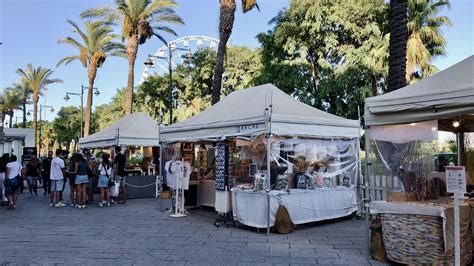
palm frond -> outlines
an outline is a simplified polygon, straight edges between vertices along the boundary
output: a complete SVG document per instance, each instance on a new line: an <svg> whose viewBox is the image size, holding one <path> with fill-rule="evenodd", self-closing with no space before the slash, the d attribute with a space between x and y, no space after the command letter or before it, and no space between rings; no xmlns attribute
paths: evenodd
<svg viewBox="0 0 474 266"><path fill-rule="evenodd" d="M62 64L68 65L70 63L76 60L80 59L80 56L75 55L73 56L67 56L63 58L58 62L56 66L60 66Z"/></svg>

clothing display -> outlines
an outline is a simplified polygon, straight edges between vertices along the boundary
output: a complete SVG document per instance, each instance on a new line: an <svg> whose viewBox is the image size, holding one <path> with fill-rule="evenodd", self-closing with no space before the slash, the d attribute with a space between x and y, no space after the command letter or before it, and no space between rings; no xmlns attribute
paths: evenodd
<svg viewBox="0 0 474 266"><path fill-rule="evenodd" d="M178 187L187 190L189 189L189 185L190 177L192 172L192 168L189 162L184 162L176 160L172 160L174 161L169 161L165 163L166 178L167 185L172 188ZM176 185L175 182L179 182ZM182 187L179 185L182 184Z"/></svg>

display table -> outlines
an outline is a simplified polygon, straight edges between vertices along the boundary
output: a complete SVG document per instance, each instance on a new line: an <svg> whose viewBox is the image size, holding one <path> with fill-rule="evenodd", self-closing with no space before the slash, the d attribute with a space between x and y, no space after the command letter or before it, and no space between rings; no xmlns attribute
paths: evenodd
<svg viewBox="0 0 474 266"><path fill-rule="evenodd" d="M215 206L216 191L215 193L215 181L213 180L201 180L199 181L198 190L198 201L199 205L211 207Z"/></svg>
<svg viewBox="0 0 474 266"><path fill-rule="evenodd" d="M357 197L355 187L346 187L341 186L332 188L317 188L313 190L291 189L289 193L285 191L275 190L271 191L270 206L270 226L274 226L275 218L279 205L283 204L287 209L291 219L294 224L300 224L343 217L351 214L357 210ZM255 192L251 190L232 189L232 206L234 219L245 225L257 228L267 228L267 201L265 192Z"/></svg>
<svg viewBox="0 0 474 266"><path fill-rule="evenodd" d="M395 262L406 264L454 264L454 215L450 197L444 197L436 200L421 202L393 202L377 201L371 202L371 212L380 214L382 226L383 238L388 258ZM464 202L460 207L461 229L461 260L463 265L470 263L471 259L471 250L472 244L470 238L470 206Z"/></svg>

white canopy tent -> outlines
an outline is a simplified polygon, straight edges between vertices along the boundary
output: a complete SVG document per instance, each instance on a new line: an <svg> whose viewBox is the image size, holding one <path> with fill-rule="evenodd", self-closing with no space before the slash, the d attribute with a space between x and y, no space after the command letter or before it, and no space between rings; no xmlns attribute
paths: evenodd
<svg viewBox="0 0 474 266"><path fill-rule="evenodd" d="M422 80L416 83L387 94L365 99L365 124L368 126L378 125L401 124L433 120L447 119L458 116L468 115L465 119L474 120L469 115L474 113L474 56L470 56L462 61L428 78ZM474 123L472 124L464 124L465 127L469 127L470 131L474 131ZM453 131L448 128L446 130Z"/></svg>
<svg viewBox="0 0 474 266"><path fill-rule="evenodd" d="M215 105L204 111L188 119L173 125L161 128L160 135L162 143L184 142L217 141L235 137L253 137L266 135L266 166L271 165L272 155L272 135L286 137L293 137L299 139L312 138L325 139L329 141L337 139L359 139L360 133L359 121L347 119L332 115L300 102L271 84L266 84L233 92ZM245 209L240 209L239 221L245 224L261 227L266 220L267 234L271 225L271 219L276 215L276 211L271 214L270 207L270 194L266 193L266 204L257 204L254 197L262 197L256 194L249 196L251 202L267 209L266 216L261 212L251 218L247 217ZM337 202L342 209L331 213L339 217L345 216L347 211L353 210L356 201L356 197L348 197L344 200L335 199L335 193L328 193L328 202ZM217 202L229 202L226 196L217 196L224 192L216 190L216 211L227 213L228 209L219 211ZM312 213L306 222L321 219L327 219L327 216ZM234 196L232 205L238 205L239 199L245 200L245 193L240 193L241 197ZM253 218L264 222L262 223L252 223ZM266 178L267 187L270 187L270 178ZM267 176L271 176L269 167L267 167ZM268 117L268 110L271 105L271 113ZM298 209L294 212L298 214L302 211ZM355 191L353 187L351 191L355 196ZM249 206L245 202L242 206ZM322 210L328 206L321 206ZM356 146L358 151L358 140Z"/></svg>
<svg viewBox="0 0 474 266"><path fill-rule="evenodd" d="M449 131L457 134L458 158L458 164L464 165L461 157L464 149L464 132L474 132L474 56L470 56L462 61L432 76L413 84L383 95L366 99L365 104L366 146L366 158L376 158L370 153L377 154L378 159L366 160L365 198L372 201L381 200L375 190L370 189L379 176L393 176L398 178L402 174L394 173L393 168L402 169L404 159L413 154L427 153L427 156L419 155L412 161L418 163L414 168L419 168L418 173L408 169L420 178L425 178L434 172L430 164L434 161L431 146L424 150L420 146L412 149L412 154L408 151L397 150L398 143L405 144L409 142L424 141L428 143L437 138L437 130ZM421 214L417 211L410 211L405 208L405 212L412 214ZM456 250L459 261L459 245ZM389 142L379 144L375 141L382 141ZM390 259L391 251L387 250ZM457 238L456 244L461 243ZM423 169L419 165L426 165ZM390 188L386 186L380 190ZM380 167L383 163L386 167ZM400 254L405 255L402 251Z"/></svg>
<svg viewBox="0 0 474 266"><path fill-rule="evenodd" d="M247 136L256 136L265 133L265 108L271 104L272 108L271 123L271 133L280 136L291 136L333 138L356 138L360 137L359 121L346 119L324 112L298 101L271 84L266 84L247 89L233 92L218 103L210 108L188 119L173 125L161 129L161 138L163 142L213 140L226 137Z"/></svg>
<svg viewBox="0 0 474 266"><path fill-rule="evenodd" d="M78 143L80 148L100 148L109 147L117 145L146 146L159 146L159 138L158 123L146 114L140 112L127 115L115 123L105 128L98 132L87 137L81 138Z"/></svg>

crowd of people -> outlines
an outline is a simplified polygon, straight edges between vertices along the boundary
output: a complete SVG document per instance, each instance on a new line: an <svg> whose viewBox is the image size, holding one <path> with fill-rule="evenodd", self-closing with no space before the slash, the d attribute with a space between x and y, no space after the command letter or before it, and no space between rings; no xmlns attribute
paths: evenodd
<svg viewBox="0 0 474 266"><path fill-rule="evenodd" d="M27 187L30 197L38 196L38 184L41 183L43 190L43 196L49 196L49 206L58 208L68 206L62 196L68 181L69 187L69 207L84 208L94 202L94 192L97 188L101 191L97 207L110 206L115 203L122 204L126 202L125 178L126 174L125 169L126 159L120 147L115 147L115 158L111 160L110 155L106 153L102 154L100 162L94 157L88 149L84 149L81 153L75 153L70 156L68 151L57 149L53 158L53 152L49 151L46 157L40 161L34 155L23 168L16 156L5 153L0 159L0 204L13 211L18 203L18 198Z"/></svg>

